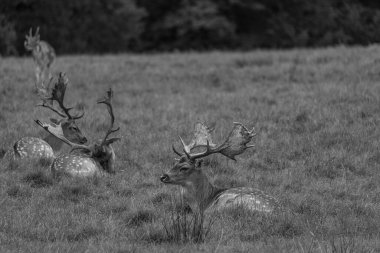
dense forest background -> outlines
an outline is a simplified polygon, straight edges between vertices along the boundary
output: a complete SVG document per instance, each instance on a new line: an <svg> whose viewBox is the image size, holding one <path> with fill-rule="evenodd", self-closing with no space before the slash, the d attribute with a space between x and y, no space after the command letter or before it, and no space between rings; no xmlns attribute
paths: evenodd
<svg viewBox="0 0 380 253"><path fill-rule="evenodd" d="M24 36L30 28L39 26L41 37L53 45L58 54L126 52L221 49L222 50L245 50L260 48L316 47L340 44L367 44L380 42L380 0L374 0L67 0L0 0L0 55L24 55L25 51L23 46Z"/></svg>

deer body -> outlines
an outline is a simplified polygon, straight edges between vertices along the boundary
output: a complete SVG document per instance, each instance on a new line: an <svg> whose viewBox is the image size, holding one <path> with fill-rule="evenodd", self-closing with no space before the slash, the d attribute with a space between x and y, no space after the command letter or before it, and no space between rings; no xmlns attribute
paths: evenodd
<svg viewBox="0 0 380 253"><path fill-rule="evenodd" d="M65 106L63 102L67 83L68 81L62 73L58 76L58 80L51 92L51 97L46 97L42 98L43 102L40 106L50 109L63 118L59 120L53 119L50 120L56 125L57 130L59 130L65 138L74 143L78 143L82 144L87 142L86 138L78 127L75 120L80 118L84 115L74 116L69 113L70 109ZM33 137L24 137L17 141L15 143L11 149L7 152L5 156L8 162L12 162L19 159L40 159L51 160L55 157L54 153L60 150L63 143L60 139L49 133L44 139ZM46 104L46 100L56 101L61 109L54 108L54 104L48 105ZM46 94L50 93L46 89Z"/></svg>
<svg viewBox="0 0 380 253"><path fill-rule="evenodd" d="M234 127L223 144L216 146L215 144L209 145L212 143L211 134L212 129L207 127L201 123L196 123L193 140L187 146L180 137L184 153L182 154L173 147L173 151L180 156L179 160L169 171L162 175L160 179L163 183L168 184L180 185L183 189L183 195L185 199L190 205L193 211L198 211L201 213L212 210L221 210L232 207L241 206L251 211L268 212L272 212L280 206L275 198L266 194L258 189L247 187L228 188L224 189L216 187L211 183L200 167L201 163L199 159L215 153L219 153L231 159L235 160L235 156L241 154L247 149L254 146L246 146L255 135L254 130L250 131L240 123L235 123ZM192 150L199 147L206 148L205 152L195 153L191 153Z"/></svg>
<svg viewBox="0 0 380 253"><path fill-rule="evenodd" d="M41 69L50 68L50 67L54 61L56 56L55 51L52 46L48 43L44 41L38 41L34 46L27 48L32 51L32 55L35 62Z"/></svg>
<svg viewBox="0 0 380 253"><path fill-rule="evenodd" d="M52 148L47 142L42 139L34 137L23 137L14 144L13 148L12 148L7 152L6 156L11 158L13 160L20 158L21 159L29 158L34 159L53 159L54 157L54 152Z"/></svg>
<svg viewBox="0 0 380 253"><path fill-rule="evenodd" d="M39 85L43 86L46 81L50 78L50 67L54 61L56 57L55 51L51 45L45 41L40 40L39 27L38 27L34 36L32 33L32 29L29 30L29 34L25 36L25 40L24 45L26 50L31 51L34 61L36 64L35 74L36 82L36 86Z"/></svg>
<svg viewBox="0 0 380 253"><path fill-rule="evenodd" d="M72 149L70 154L61 155L54 159L51 167L53 175L57 176L62 175L68 175L74 177L88 177L103 174L103 171L110 173L114 173L115 155L114 149L112 148L111 144L120 138L108 138L109 135L119 130L119 128L113 129L114 121L115 120L112 107L111 100L113 93L111 89L107 92L107 97L97 102L105 104L110 115L110 126L108 129L104 138L92 145L82 145L74 143L66 138L61 129L56 125L49 124L36 120L36 123L48 132L67 144L71 146Z"/></svg>
<svg viewBox="0 0 380 253"><path fill-rule="evenodd" d="M175 167L161 177L161 181L167 184L174 184L182 186L184 190L183 195L185 199L189 204L193 210L199 210L200 212L209 211L218 211L229 208L239 206L251 211L267 212L271 212L279 207L278 201L273 197L264 193L258 189L248 187L220 188L214 186L200 168L196 168L187 158L183 157L183 163L179 167Z"/></svg>
<svg viewBox="0 0 380 253"><path fill-rule="evenodd" d="M74 177L89 177L97 175L100 173L100 168L99 170L100 165L97 161L90 157L85 157L80 155L74 154L64 154L66 155L61 155L55 158L51 166L51 170L54 176L68 175Z"/></svg>
<svg viewBox="0 0 380 253"><path fill-rule="evenodd" d="M108 147L111 148L110 157L104 158L96 158L83 154L79 153L73 154L63 154L56 157L51 165L51 169L54 176L67 175L73 177L90 177L99 175L103 175L103 170L113 174L114 170L115 154L112 147Z"/></svg>

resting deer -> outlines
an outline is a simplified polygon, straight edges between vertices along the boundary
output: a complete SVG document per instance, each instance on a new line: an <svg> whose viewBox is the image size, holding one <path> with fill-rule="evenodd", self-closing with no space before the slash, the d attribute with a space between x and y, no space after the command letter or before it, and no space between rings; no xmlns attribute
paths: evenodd
<svg viewBox="0 0 380 253"><path fill-rule="evenodd" d="M76 124L76 120L82 118L84 114L74 116L69 113L72 108L65 107L64 103L64 99L66 88L68 81L64 73L59 73L57 81L51 91L44 90L45 96L40 98L43 102L38 105L47 108L59 115L63 119L57 120L52 118L51 120L57 127L61 129L63 136L72 142L83 144L88 141ZM24 137L17 141L15 143L11 149L7 152L5 156L8 160L13 161L19 159L23 159L27 158L52 160L54 157L56 152L60 150L62 146L62 142L53 135L49 134L42 139L35 137ZM57 103L60 109L54 107L53 101ZM48 103L51 102L51 105Z"/></svg>
<svg viewBox="0 0 380 253"><path fill-rule="evenodd" d="M117 132L120 128L113 129L115 119L112 106L112 99L113 93L110 88L105 98L98 101L97 103L101 103L105 104L110 115L110 125L103 139L92 145L86 145L73 143L65 137L62 131L62 128L54 124L43 123L38 120L35 122L47 131L72 147L70 154L62 154L55 158L51 166L51 169L54 176L59 176L63 174L75 177L87 177L102 174L103 170L109 173L114 173L115 153L111 145L113 142L120 140L120 138L108 138L110 134Z"/></svg>
<svg viewBox="0 0 380 253"><path fill-rule="evenodd" d="M242 154L245 150L255 145L247 145L256 134L253 129L250 131L240 123L234 123L234 127L223 144L217 146L211 142L211 129L200 123L196 123L194 137L190 144L186 145L180 136L180 138L183 148L184 153L178 152L173 145L173 150L180 158L173 168L161 176L160 180L164 183L178 185L182 186L184 190L184 197L189 203L193 211L198 211L202 213L207 210L220 210L230 207L240 205L252 211L271 212L275 210L279 205L276 199L257 189L247 187L225 188L219 188L213 185L202 171L199 159L214 154L219 153L235 161L235 156ZM206 148L205 152L191 153L192 150L200 147Z"/></svg>
<svg viewBox="0 0 380 253"><path fill-rule="evenodd" d="M55 51L52 46L45 41L40 40L39 28L38 26L34 36L32 33L32 28L30 28L29 33L25 36L25 40L24 45L27 51L32 51L33 58L36 65L35 75L36 79L36 85L40 85L47 81L50 77L50 67L54 61L56 56Z"/></svg>

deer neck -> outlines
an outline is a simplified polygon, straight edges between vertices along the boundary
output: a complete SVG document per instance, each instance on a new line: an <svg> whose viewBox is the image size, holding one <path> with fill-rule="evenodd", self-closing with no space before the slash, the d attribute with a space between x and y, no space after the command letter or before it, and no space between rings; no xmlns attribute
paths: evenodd
<svg viewBox="0 0 380 253"><path fill-rule="evenodd" d="M52 134L48 134L45 138L42 139L45 141L52 147L53 151L58 151L62 148L63 142L59 139L53 135Z"/></svg>
<svg viewBox="0 0 380 253"><path fill-rule="evenodd" d="M193 179L195 180L190 181L185 187L185 195L188 200L190 200L190 204L193 208L195 205L200 212L204 212L212 203L218 195L223 189L217 187L212 184L204 173L200 170Z"/></svg>
<svg viewBox="0 0 380 253"><path fill-rule="evenodd" d="M110 146L106 148L109 148L110 150L110 156L105 160L104 161L100 160L98 161L102 168L109 173L114 173L115 171L114 167L115 161L115 157L116 159L115 153L112 147Z"/></svg>

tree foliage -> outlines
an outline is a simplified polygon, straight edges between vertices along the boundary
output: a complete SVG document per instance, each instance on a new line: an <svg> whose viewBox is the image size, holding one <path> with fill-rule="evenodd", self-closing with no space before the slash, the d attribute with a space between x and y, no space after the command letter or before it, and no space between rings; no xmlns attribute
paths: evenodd
<svg viewBox="0 0 380 253"><path fill-rule="evenodd" d="M59 53L97 53L131 51L164 50L250 49L259 47L272 48L295 47L310 47L340 44L368 44L380 41L380 2L373 0L197 0L88 0L64 1L35 0L0 0L0 55L24 54L23 43L25 33L32 27L40 27L42 38L50 42Z"/></svg>

